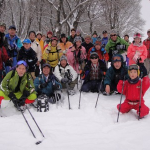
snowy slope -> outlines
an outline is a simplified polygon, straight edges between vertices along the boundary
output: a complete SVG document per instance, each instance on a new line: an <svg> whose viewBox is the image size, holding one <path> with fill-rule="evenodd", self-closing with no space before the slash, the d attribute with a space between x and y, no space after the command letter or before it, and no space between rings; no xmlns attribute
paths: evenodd
<svg viewBox="0 0 150 150"><path fill-rule="evenodd" d="M100 94L98 105L96 109L94 108L97 96L97 93L82 93L81 108L79 111L78 107L79 93L78 91L77 94L71 97L71 110L68 109L68 105L67 96L65 92L65 98L63 106L50 105L50 112L36 112L35 108L29 108L35 118L41 129L46 137L41 144L35 146L35 142L42 139L42 137L29 114L26 110L25 114L37 137L36 141L33 137L22 116L20 112L16 111L11 102L5 101L2 102L2 112L8 116L0 118L0 150L150 150L150 115L139 121L137 119L137 113L133 110L126 114L120 114L119 123L116 123L118 110L117 112L116 106L120 100L120 95L104 96ZM149 99L150 95L150 88L145 96L146 105L150 107L150 103Z"/></svg>

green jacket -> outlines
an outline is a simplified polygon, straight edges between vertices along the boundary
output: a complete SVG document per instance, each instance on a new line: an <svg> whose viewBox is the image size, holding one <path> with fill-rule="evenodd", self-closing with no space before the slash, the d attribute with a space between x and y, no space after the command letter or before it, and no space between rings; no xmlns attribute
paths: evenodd
<svg viewBox="0 0 150 150"><path fill-rule="evenodd" d="M14 70L13 70L9 72L2 81L1 83L0 90L3 91L6 96L8 96L10 92L15 92L15 90L17 86L18 80L19 82L19 77L17 72L15 70L15 73L13 77L12 78L12 74ZM24 90L26 90L30 92L30 93L34 93L36 94L33 82L31 77L32 76L27 73L25 73L21 80L20 87L20 91L22 94Z"/></svg>
<svg viewBox="0 0 150 150"><path fill-rule="evenodd" d="M117 45L125 45L125 49L122 50L121 48L118 52L118 54L121 54L125 52L126 51L127 51L129 44L123 39L119 37L118 36L116 42L112 41L112 39L109 39L109 40L105 47L106 51L109 55L110 59L109 57L109 61L111 61L113 54L112 55L113 51L117 50L116 46L117 48Z"/></svg>

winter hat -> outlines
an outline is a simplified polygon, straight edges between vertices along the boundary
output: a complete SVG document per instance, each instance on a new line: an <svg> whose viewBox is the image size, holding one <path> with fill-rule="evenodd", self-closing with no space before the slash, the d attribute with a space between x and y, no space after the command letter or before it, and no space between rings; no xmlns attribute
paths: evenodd
<svg viewBox="0 0 150 150"><path fill-rule="evenodd" d="M9 28L9 30L12 29L16 30L16 26L15 25L11 25Z"/></svg>
<svg viewBox="0 0 150 150"><path fill-rule="evenodd" d="M91 36L90 35L86 35L85 38L86 40L86 38L90 38L91 40Z"/></svg>
<svg viewBox="0 0 150 150"><path fill-rule="evenodd" d="M101 38L99 36L95 42L95 47L97 45L101 45Z"/></svg>
<svg viewBox="0 0 150 150"><path fill-rule="evenodd" d="M139 66L137 64L133 64L129 66L128 69L128 74L129 74L131 70L137 70L137 72L139 77L140 73Z"/></svg>
<svg viewBox="0 0 150 150"><path fill-rule="evenodd" d="M61 35L61 38L66 38L66 36L63 32Z"/></svg>
<svg viewBox="0 0 150 150"><path fill-rule="evenodd" d="M23 41L23 45L24 43L31 44L31 40L30 39L26 39Z"/></svg>
<svg viewBox="0 0 150 150"><path fill-rule="evenodd" d="M105 30L101 33L104 34L108 32Z"/></svg>
<svg viewBox="0 0 150 150"><path fill-rule="evenodd" d="M119 62L123 62L123 58L122 55L118 54L117 54L113 56L112 59L112 63Z"/></svg>
<svg viewBox="0 0 150 150"><path fill-rule="evenodd" d="M55 40L58 41L58 38L55 36L54 35L51 39L51 41Z"/></svg>
<svg viewBox="0 0 150 150"><path fill-rule="evenodd" d="M76 43L78 41L82 42L82 38L80 36L76 36L74 39L74 43Z"/></svg>
<svg viewBox="0 0 150 150"><path fill-rule="evenodd" d="M27 68L25 69L28 69L28 66L26 62L27 61L21 60L17 62L16 67L18 67L19 65L23 65Z"/></svg>
<svg viewBox="0 0 150 150"><path fill-rule="evenodd" d="M76 31L76 34L79 33L81 34L81 32L78 28Z"/></svg>
<svg viewBox="0 0 150 150"><path fill-rule="evenodd" d="M139 33L135 33L134 35L134 39L137 38L141 38L141 34Z"/></svg>
<svg viewBox="0 0 150 150"><path fill-rule="evenodd" d="M114 28L113 31L112 29L110 33L113 34L117 34L117 32Z"/></svg>
<svg viewBox="0 0 150 150"><path fill-rule="evenodd" d="M30 31L29 33L29 37L32 32L36 37L36 35L35 31Z"/></svg>
<svg viewBox="0 0 150 150"><path fill-rule="evenodd" d="M96 31L94 31L92 35L93 36L94 35L98 35Z"/></svg>
<svg viewBox="0 0 150 150"><path fill-rule="evenodd" d="M64 55L62 55L60 59L60 63L62 60L66 60L67 62L67 57Z"/></svg>
<svg viewBox="0 0 150 150"><path fill-rule="evenodd" d="M6 24L4 23L0 23L0 26L3 26L6 30Z"/></svg>
<svg viewBox="0 0 150 150"><path fill-rule="evenodd" d="M40 34L42 37L42 32L40 31L38 31L37 30L36 35Z"/></svg>
<svg viewBox="0 0 150 150"><path fill-rule="evenodd" d="M53 34L50 30L49 32L48 30L47 35L49 34L53 35Z"/></svg>
<svg viewBox="0 0 150 150"><path fill-rule="evenodd" d="M47 66L47 67L51 68L51 67L48 63L44 63L46 64L43 64L42 69Z"/></svg>
<svg viewBox="0 0 150 150"><path fill-rule="evenodd" d="M90 55L90 58L94 57L94 56L99 58L99 57L98 53L94 52L93 51Z"/></svg>

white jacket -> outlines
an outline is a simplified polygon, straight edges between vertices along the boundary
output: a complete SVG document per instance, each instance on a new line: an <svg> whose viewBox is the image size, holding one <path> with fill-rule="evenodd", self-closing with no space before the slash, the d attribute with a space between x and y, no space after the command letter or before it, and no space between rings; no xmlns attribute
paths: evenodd
<svg viewBox="0 0 150 150"><path fill-rule="evenodd" d="M55 68L54 72L53 73L58 79L60 82L63 77L64 79L65 72L69 73L67 72L69 72L71 76L73 82L77 77L77 73L73 68L73 67L68 64L67 64L65 68L61 67L60 62Z"/></svg>
<svg viewBox="0 0 150 150"><path fill-rule="evenodd" d="M39 44L35 39L32 43L31 41L31 48L36 52L39 63L41 60L42 54L40 45Z"/></svg>

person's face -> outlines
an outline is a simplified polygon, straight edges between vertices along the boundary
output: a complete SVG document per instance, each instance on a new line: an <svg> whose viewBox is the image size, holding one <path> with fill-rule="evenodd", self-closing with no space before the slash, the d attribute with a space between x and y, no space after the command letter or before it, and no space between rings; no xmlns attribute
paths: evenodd
<svg viewBox="0 0 150 150"><path fill-rule="evenodd" d="M114 66L116 69L120 69L121 67L121 63L122 65L121 61L116 61L118 62L114 62Z"/></svg>
<svg viewBox="0 0 150 150"><path fill-rule="evenodd" d="M105 33L104 32L103 37L107 37L108 35L109 34Z"/></svg>
<svg viewBox="0 0 150 150"><path fill-rule="evenodd" d="M124 39L126 41L130 40L129 39L128 36L125 36Z"/></svg>
<svg viewBox="0 0 150 150"><path fill-rule="evenodd" d="M9 31L8 31L10 35L11 36L15 36L16 32L16 30L14 29L9 29Z"/></svg>
<svg viewBox="0 0 150 150"><path fill-rule="evenodd" d="M137 70L130 70L129 75L131 79L133 79L137 78L138 75Z"/></svg>
<svg viewBox="0 0 150 150"><path fill-rule="evenodd" d="M76 46L79 47L81 46L81 41L76 41Z"/></svg>
<svg viewBox="0 0 150 150"><path fill-rule="evenodd" d="M67 64L67 61L65 59L60 62L62 67L65 68Z"/></svg>
<svg viewBox="0 0 150 150"><path fill-rule="evenodd" d="M141 39L139 37L135 37L137 38L134 38L135 43L137 44L141 42Z"/></svg>
<svg viewBox="0 0 150 150"><path fill-rule="evenodd" d="M90 59L92 63L93 64L97 64L98 62L98 57L96 56L92 56L92 58L90 58Z"/></svg>
<svg viewBox="0 0 150 150"><path fill-rule="evenodd" d="M71 31L71 35L74 36L75 36L76 32L75 31Z"/></svg>
<svg viewBox="0 0 150 150"><path fill-rule="evenodd" d="M31 46L31 44L29 43L25 43L23 44L24 48L28 50Z"/></svg>
<svg viewBox="0 0 150 150"><path fill-rule="evenodd" d="M80 32L76 32L76 35L79 36L80 36Z"/></svg>
<svg viewBox="0 0 150 150"><path fill-rule="evenodd" d="M16 68L17 74L18 72L19 77L21 77L25 74L26 70L26 67L22 64L20 65Z"/></svg>
<svg viewBox="0 0 150 150"><path fill-rule="evenodd" d="M46 65L43 69L43 73L46 77L47 76L50 74L50 68L47 66Z"/></svg>
<svg viewBox="0 0 150 150"><path fill-rule="evenodd" d="M91 41L91 38L85 38L86 45L87 43L88 45Z"/></svg>
<svg viewBox="0 0 150 150"><path fill-rule="evenodd" d="M51 43L52 46L55 47L57 46L57 41L55 40L54 39Z"/></svg>
<svg viewBox="0 0 150 150"><path fill-rule="evenodd" d="M37 36L37 39L41 40L42 36L41 34L37 34L36 38Z"/></svg>
<svg viewBox="0 0 150 150"><path fill-rule="evenodd" d="M98 50L100 50L101 46L99 45L95 45L95 49Z"/></svg>
<svg viewBox="0 0 150 150"><path fill-rule="evenodd" d="M30 33L29 38L31 41L35 40L35 34L34 33Z"/></svg>
<svg viewBox="0 0 150 150"><path fill-rule="evenodd" d="M113 32L110 36L112 41L116 41L117 39L117 35L114 33Z"/></svg>
<svg viewBox="0 0 150 150"><path fill-rule="evenodd" d="M94 38L98 36L96 35L95 33L93 36Z"/></svg>
<svg viewBox="0 0 150 150"><path fill-rule="evenodd" d="M62 38L61 39L64 44L66 41L66 37L64 37Z"/></svg>
<svg viewBox="0 0 150 150"><path fill-rule="evenodd" d="M0 32L2 33L6 32L4 31L6 30L4 26L0 26Z"/></svg>
<svg viewBox="0 0 150 150"><path fill-rule="evenodd" d="M148 32L147 33L147 34L150 39L150 31Z"/></svg>
<svg viewBox="0 0 150 150"><path fill-rule="evenodd" d="M52 38L52 34L48 34L48 36L47 34L48 38Z"/></svg>

